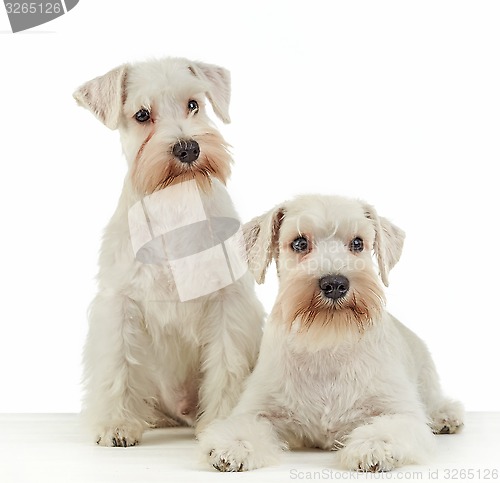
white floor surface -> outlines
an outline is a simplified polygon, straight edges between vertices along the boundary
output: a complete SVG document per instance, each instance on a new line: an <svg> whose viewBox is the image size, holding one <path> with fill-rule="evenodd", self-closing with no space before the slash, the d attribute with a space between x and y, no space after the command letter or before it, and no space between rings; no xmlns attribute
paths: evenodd
<svg viewBox="0 0 500 483"><path fill-rule="evenodd" d="M234 482L353 481L500 481L500 413L468 413L464 430L461 434L437 436L437 450L432 460L426 466L408 466L386 474L369 474L341 471L336 464L336 457L334 453L317 450L305 450L284 453L281 465L245 473L220 473L209 467L201 458L192 430L186 428L160 429L147 432L141 445L130 448L103 448L92 443L80 427L78 415L72 414L0 414L0 483L100 483L117 482L121 483L164 482Z"/></svg>

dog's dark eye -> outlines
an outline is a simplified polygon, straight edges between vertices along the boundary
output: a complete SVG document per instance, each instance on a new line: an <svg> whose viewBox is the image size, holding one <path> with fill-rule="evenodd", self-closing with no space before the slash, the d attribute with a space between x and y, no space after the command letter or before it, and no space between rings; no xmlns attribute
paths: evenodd
<svg viewBox="0 0 500 483"><path fill-rule="evenodd" d="M143 123L149 121L151 116L150 113L150 111L146 109L141 109L135 114L135 118L138 122Z"/></svg>
<svg viewBox="0 0 500 483"><path fill-rule="evenodd" d="M308 240L304 237L299 237L292 241L291 246L292 250L296 252L303 252L307 250L309 246Z"/></svg>
<svg viewBox="0 0 500 483"><path fill-rule="evenodd" d="M357 237L350 241L349 247L350 251L355 252L359 252L363 251L364 247L363 240L359 237Z"/></svg>
<svg viewBox="0 0 500 483"><path fill-rule="evenodd" d="M193 100L189 100L187 107L188 107L188 111L193 113L196 114L199 110L199 106L197 101Z"/></svg>

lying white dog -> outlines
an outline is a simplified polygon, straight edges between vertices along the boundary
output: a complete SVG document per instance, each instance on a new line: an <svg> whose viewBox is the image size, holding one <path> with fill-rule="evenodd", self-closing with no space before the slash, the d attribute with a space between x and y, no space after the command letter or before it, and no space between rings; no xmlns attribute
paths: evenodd
<svg viewBox="0 0 500 483"><path fill-rule="evenodd" d="M433 444L433 433L454 433L462 427L463 413L462 404L443 398L435 368L427 348L419 338L384 310L384 297L381 281L387 285L387 274L399 259L405 234L363 202L331 196L303 196L282 205L245 225L251 268L260 283L272 258L276 260L280 284L279 293L266 327L257 365L238 404L227 419L215 421L200 435L201 448L212 466L221 471L245 471L275 463L284 448L315 447L338 451L340 463L346 469L361 471L387 471L399 466L422 461ZM378 262L380 279L375 270L371 254L373 248Z"/></svg>

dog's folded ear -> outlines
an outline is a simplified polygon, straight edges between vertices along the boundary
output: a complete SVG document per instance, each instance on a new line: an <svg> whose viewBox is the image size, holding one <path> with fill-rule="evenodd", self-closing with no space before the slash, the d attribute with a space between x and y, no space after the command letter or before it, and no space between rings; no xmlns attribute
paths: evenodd
<svg viewBox="0 0 500 483"><path fill-rule="evenodd" d="M225 124L230 123L229 108L231 89L230 72L224 68L214 65L198 62L192 62L189 68L193 74L207 83L208 88L205 94L210 102L215 113Z"/></svg>
<svg viewBox="0 0 500 483"><path fill-rule="evenodd" d="M73 96L79 105L88 109L103 123L109 128L113 130L117 128L125 99L125 85L127 65L122 65L101 76L87 82L78 88L73 94Z"/></svg>
<svg viewBox="0 0 500 483"><path fill-rule="evenodd" d="M389 271L393 268L400 258L404 242L405 236L405 232L393 224L385 218L378 215L375 209L369 205L364 205L365 216L372 220L375 230L375 235L374 250L379 268L380 276L385 286L389 286L388 277Z"/></svg>
<svg viewBox="0 0 500 483"><path fill-rule="evenodd" d="M285 215L285 209L280 206L260 216L254 218L243 226L243 231L246 244L249 268L259 285L264 282L266 270L273 258L277 259L279 252L279 233L280 227Z"/></svg>

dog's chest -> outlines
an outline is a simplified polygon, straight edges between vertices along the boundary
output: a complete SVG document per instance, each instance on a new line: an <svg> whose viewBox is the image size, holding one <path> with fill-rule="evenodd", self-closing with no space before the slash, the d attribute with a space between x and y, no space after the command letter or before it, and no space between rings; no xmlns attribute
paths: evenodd
<svg viewBox="0 0 500 483"><path fill-rule="evenodd" d="M284 390L284 401L287 413L291 415L291 422L290 427L295 434L301 435L301 440L309 445L332 449L335 445L350 428L354 421L366 418L367 414L364 388L365 382L357 364L346 355L331 354L327 351L302 358L295 355L292 360L288 360L286 377L288 382Z"/></svg>

